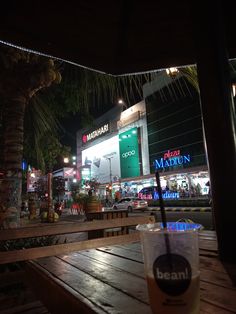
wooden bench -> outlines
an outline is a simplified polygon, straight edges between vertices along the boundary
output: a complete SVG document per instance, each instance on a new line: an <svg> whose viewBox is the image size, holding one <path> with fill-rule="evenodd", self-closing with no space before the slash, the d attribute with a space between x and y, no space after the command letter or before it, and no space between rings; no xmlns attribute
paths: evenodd
<svg viewBox="0 0 236 314"><path fill-rule="evenodd" d="M105 211L98 212L94 212L86 213L86 216L88 221L99 220L107 220L119 218L124 218L128 217L128 211L126 210L103 210ZM100 230L96 230L90 231L88 233L88 239L91 239L103 237L107 237L125 234L129 234L129 228L127 227L115 227L117 228L112 228Z"/></svg>
<svg viewBox="0 0 236 314"><path fill-rule="evenodd" d="M131 217L119 218L104 220L95 220L86 222L76 223L44 224L16 229L0 230L0 241L22 239L37 237L42 237L55 235L63 235L84 232L92 232L107 229L124 228L154 221L154 216L148 216L144 217L140 216L141 217ZM100 246L131 242L139 239L139 235L136 231L136 233L117 235L109 237L92 239L84 241L58 244L48 246L29 248L21 250L16 250L4 252L0 252L0 264L13 263L13 262L24 261L41 257L58 255L80 250L99 247Z"/></svg>

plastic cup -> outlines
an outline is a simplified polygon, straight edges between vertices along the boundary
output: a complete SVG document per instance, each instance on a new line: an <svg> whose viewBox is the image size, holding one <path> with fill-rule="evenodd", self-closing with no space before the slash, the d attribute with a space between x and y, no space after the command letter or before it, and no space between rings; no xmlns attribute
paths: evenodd
<svg viewBox="0 0 236 314"><path fill-rule="evenodd" d="M200 283L199 260L198 237L198 231L202 226L194 223L174 223L168 222L166 230L161 223L139 225L135 228L140 231L142 248L144 259L145 272L147 281L150 304L154 314L195 314L199 313L200 301Z"/></svg>

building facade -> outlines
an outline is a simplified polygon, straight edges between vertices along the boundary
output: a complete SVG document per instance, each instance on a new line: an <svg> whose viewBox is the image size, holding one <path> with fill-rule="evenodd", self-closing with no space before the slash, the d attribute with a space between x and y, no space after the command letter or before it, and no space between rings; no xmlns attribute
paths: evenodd
<svg viewBox="0 0 236 314"><path fill-rule="evenodd" d="M185 78L179 75L173 80L167 76L166 72L161 72L155 81L144 86L144 95L146 106L150 169L150 173L154 174L156 170L160 173L162 186L163 190L177 192L176 197L187 197L207 195L209 191L209 177L203 138L199 94ZM160 84L163 80L166 84ZM166 197L170 194L167 192Z"/></svg>
<svg viewBox="0 0 236 314"><path fill-rule="evenodd" d="M82 180L82 183L86 183L86 181L94 180L100 184L100 194L105 195L107 185L112 185L113 190L113 194L118 190L122 190L121 181L126 178L134 178L138 176L149 174L150 170L147 137L146 112L144 100L123 111L121 107L116 106L105 114L94 121L94 125L92 128L79 130L77 133L77 163L78 179Z"/></svg>
<svg viewBox="0 0 236 314"><path fill-rule="evenodd" d="M93 180L100 184L98 192L101 196L105 196L107 185L112 186L113 196L118 190L122 196L138 195L143 198L156 198L158 193L138 193L144 189L156 186L155 171L159 171L161 178L161 184L165 198L181 198L207 195L209 191L209 177L203 139L199 98L197 91L180 75L173 80L167 76L165 72L161 72L153 82L145 84L143 89L144 101L138 103L123 111L121 107L115 107L94 121L94 126L88 129L82 129L77 132L77 167L78 177L85 185L88 180Z"/></svg>

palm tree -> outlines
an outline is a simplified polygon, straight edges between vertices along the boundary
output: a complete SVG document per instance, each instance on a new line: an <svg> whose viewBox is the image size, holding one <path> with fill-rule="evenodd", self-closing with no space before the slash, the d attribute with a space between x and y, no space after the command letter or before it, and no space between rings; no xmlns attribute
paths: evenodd
<svg viewBox="0 0 236 314"><path fill-rule="evenodd" d="M23 148L24 132L24 116L26 107L29 103L31 98L42 89L48 87L54 83L59 83L61 79L60 73L54 61L50 59L6 46L1 46L0 53L0 98L2 101L3 157L3 164L4 174L0 189L1 202L0 205L0 226L6 228L12 228L17 227L19 220L19 212L21 197L22 172L21 168Z"/></svg>
<svg viewBox="0 0 236 314"><path fill-rule="evenodd" d="M52 110L49 105L43 101L38 92L38 95L32 98L28 106L26 107L24 123L24 147L23 156L27 163L34 166L35 168L40 169L44 174L48 170L52 170L58 161L58 156L70 155L71 147L62 145L59 140L60 135L62 132L61 128L60 123L57 119L57 112ZM49 155L49 148L51 153Z"/></svg>

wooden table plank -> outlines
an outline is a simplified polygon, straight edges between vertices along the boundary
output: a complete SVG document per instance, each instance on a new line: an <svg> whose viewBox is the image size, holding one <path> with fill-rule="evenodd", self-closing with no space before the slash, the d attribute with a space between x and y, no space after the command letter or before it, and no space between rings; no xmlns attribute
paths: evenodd
<svg viewBox="0 0 236 314"><path fill-rule="evenodd" d="M142 250L141 244L139 241L137 242L126 243L128 244L124 246L123 244L118 244L114 246L119 247L129 251L130 253L130 251L139 252L139 253L143 251Z"/></svg>
<svg viewBox="0 0 236 314"><path fill-rule="evenodd" d="M138 262L143 263L143 257L141 253L142 252L131 251L133 250L127 250L126 248L117 246L110 246L108 247L103 247L98 249L101 251L106 252L109 254L117 255L118 256L122 257L126 259L132 260Z"/></svg>
<svg viewBox="0 0 236 314"><path fill-rule="evenodd" d="M111 265L126 272L130 272L135 275L142 278L146 278L145 277L143 273L143 263L133 261L125 259L121 257L111 254L108 257L107 251L103 251L98 249L94 250L90 250L82 251L79 253L86 256L91 257L96 261L102 261L104 264Z"/></svg>
<svg viewBox="0 0 236 314"><path fill-rule="evenodd" d="M229 289L201 281L200 284L200 296L201 300L203 300L225 310L231 311L232 313L236 313L236 291L231 289Z"/></svg>
<svg viewBox="0 0 236 314"><path fill-rule="evenodd" d="M204 282L211 283L215 284L214 285L223 287L228 288L232 290L236 291L236 287L232 287L232 282L229 277L227 273L219 272L214 271L209 269L208 270L204 269L201 269L200 274L200 280Z"/></svg>
<svg viewBox="0 0 236 314"><path fill-rule="evenodd" d="M232 311L236 311L236 307L234 305L234 296L236 299L236 289L232 287L232 283L228 276L225 272L223 273L212 270L201 269L201 284L200 282L201 290L201 300L203 300L207 303L211 303L212 306L219 307L222 309ZM137 272L137 268L135 271L134 261L128 260L127 259L128 252L127 248L118 247L116 246L109 250L105 249L94 250L89 252L84 252L91 258L95 258L97 261L106 260L105 265L109 260L111 269L114 265L113 262L117 259L123 259L130 262L132 267L129 271L135 274ZM80 258L78 253L77 258L71 259L66 258L67 262L73 261L74 264L80 264ZM141 276L144 276L144 270L142 265L139 269ZM209 294L205 293L205 288L207 284L207 291L214 291L213 294ZM102 279L100 278L99 269L96 272L96 278ZM107 281L108 283L113 281L109 277L109 275L106 275ZM133 282L132 278L127 278L128 282ZM136 291L128 292L129 293L136 295ZM119 278L116 273L113 278ZM135 261L137 258L136 253L134 257ZM122 289L119 285L115 288ZM221 299L217 296L221 295ZM117 262L114 266L117 267ZM109 254L109 257L105 256ZM89 272L89 268L86 270ZM127 285L125 283L124 287ZM105 268L106 270L107 264ZM127 274L123 275L126 276ZM118 265L119 268L119 262Z"/></svg>
<svg viewBox="0 0 236 314"><path fill-rule="evenodd" d="M132 243L101 247L97 249L91 249L53 257L42 258L33 263L42 269L49 273L50 280L53 280L56 285L76 294L77 302L87 304L90 311L87 313L107 313L142 314L151 313L148 301L147 285L145 280L142 254L140 242L132 242ZM218 258L215 250L216 246L216 242L214 239L214 233L206 233L200 239L202 249L200 251L200 276L201 314L228 314L236 313L236 288L232 283L224 266ZM56 314L63 313L58 311Z"/></svg>
<svg viewBox="0 0 236 314"><path fill-rule="evenodd" d="M102 270L102 266L97 263L90 265L90 272L93 269L92 275L84 271L56 257L52 257L50 258L41 259L38 263L39 265L51 273L55 277L84 297L107 313L131 313L129 314L138 313L150 313L150 309L148 305L138 300L139 297L147 300L147 292L145 280L137 277L132 279L133 293L135 290L138 296L134 298L131 293L123 292L107 283L105 281L106 276L109 277L114 285L116 280L123 275L121 271L115 276L107 271L106 270L107 265L103 268L103 272L99 276L98 269ZM123 276L123 285L128 283L125 280L125 276ZM126 276L129 280L132 275ZM116 285L122 285L121 281ZM104 282L101 278L103 273L103 275Z"/></svg>
<svg viewBox="0 0 236 314"><path fill-rule="evenodd" d="M123 270L116 261L114 266L113 261L108 257L106 259L110 261L109 265L106 261L104 264L103 259L99 261L90 256L90 257L80 254L71 254L68 256L64 256L62 261L65 261L74 267L105 283L117 289L126 293L134 298L147 304L149 303L148 299L147 288L147 284L144 275L143 264L132 262L131 267L131 271L128 272ZM142 276L137 276L138 271L141 271ZM131 285L127 285L127 282L133 283ZM138 267L142 265L142 268Z"/></svg>
<svg viewBox="0 0 236 314"><path fill-rule="evenodd" d="M201 299L200 306L200 314L232 314L232 312L224 309L220 307L214 305L210 303L206 302L202 300Z"/></svg>
<svg viewBox="0 0 236 314"><path fill-rule="evenodd" d="M72 288L67 285L61 280L59 279L42 267L36 262L31 261L26 263L25 267L29 282L37 295L47 307L50 311L51 314L63 314L67 313L72 314L82 313L87 314L91 314L95 313L100 314L105 314L106 312L101 309L80 294Z"/></svg>
<svg viewBox="0 0 236 314"><path fill-rule="evenodd" d="M221 273L226 273L226 270L221 261L217 258L211 258L204 256L200 256L200 268L203 269L209 270L209 269L220 272Z"/></svg>

